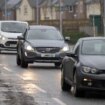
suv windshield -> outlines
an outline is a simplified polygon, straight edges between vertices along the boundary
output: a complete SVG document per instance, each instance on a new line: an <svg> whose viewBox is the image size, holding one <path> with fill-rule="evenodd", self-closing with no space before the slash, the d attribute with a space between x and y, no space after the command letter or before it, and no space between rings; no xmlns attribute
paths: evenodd
<svg viewBox="0 0 105 105"><path fill-rule="evenodd" d="M59 31L55 29L33 29L35 30L31 29L33 30L29 30L27 35L27 39L31 39L32 40L36 39L45 40L63 40L63 38Z"/></svg>
<svg viewBox="0 0 105 105"><path fill-rule="evenodd" d="M1 25L1 30L4 32L9 32L13 33L11 32L16 33L24 33L27 27L27 24L26 23L22 23L12 22L3 22Z"/></svg>
<svg viewBox="0 0 105 105"><path fill-rule="evenodd" d="M89 40L83 41L82 46L82 54L85 55L105 55L105 40L103 39L99 40L98 39L94 40Z"/></svg>

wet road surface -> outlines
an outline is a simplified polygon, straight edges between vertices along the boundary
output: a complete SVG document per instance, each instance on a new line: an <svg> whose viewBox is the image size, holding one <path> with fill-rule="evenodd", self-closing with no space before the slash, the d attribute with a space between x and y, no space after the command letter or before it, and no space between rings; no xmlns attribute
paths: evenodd
<svg viewBox="0 0 105 105"><path fill-rule="evenodd" d="M55 68L53 64L48 64L38 63L30 64L28 68L27 69L23 69L20 67L16 65L16 55L14 54L8 54L2 53L4 54L0 54L0 105L105 105L105 93L93 93L87 92L84 98L76 98L72 96L70 92L62 92L61 88L60 87L60 76L61 74L60 69Z"/></svg>

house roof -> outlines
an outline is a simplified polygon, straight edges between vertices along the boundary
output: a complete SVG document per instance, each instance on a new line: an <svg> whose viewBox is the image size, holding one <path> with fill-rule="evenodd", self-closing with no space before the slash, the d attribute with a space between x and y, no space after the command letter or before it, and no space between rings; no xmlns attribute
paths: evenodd
<svg viewBox="0 0 105 105"><path fill-rule="evenodd" d="M85 0L86 5L87 4L98 3L101 1L99 0Z"/></svg>
<svg viewBox="0 0 105 105"><path fill-rule="evenodd" d="M5 3L5 1L4 0L0 0L0 9L2 9Z"/></svg>
<svg viewBox="0 0 105 105"><path fill-rule="evenodd" d="M38 2L39 7L45 0L28 0L29 3L31 7L35 8Z"/></svg>
<svg viewBox="0 0 105 105"><path fill-rule="evenodd" d="M6 7L9 11L9 9L14 9L21 0L6 0ZM5 0L0 0L0 9L3 9L1 10L5 9Z"/></svg>
<svg viewBox="0 0 105 105"><path fill-rule="evenodd" d="M51 6L55 5L59 5L60 1L61 0L45 0L42 5L43 6L44 5ZM62 2L64 6L67 5L73 5L79 0L65 0Z"/></svg>
<svg viewBox="0 0 105 105"><path fill-rule="evenodd" d="M73 5L79 0L64 0L64 5Z"/></svg>
<svg viewBox="0 0 105 105"><path fill-rule="evenodd" d="M16 6L22 1L20 0L9 0L7 3L7 7L8 9L12 9L16 8Z"/></svg>

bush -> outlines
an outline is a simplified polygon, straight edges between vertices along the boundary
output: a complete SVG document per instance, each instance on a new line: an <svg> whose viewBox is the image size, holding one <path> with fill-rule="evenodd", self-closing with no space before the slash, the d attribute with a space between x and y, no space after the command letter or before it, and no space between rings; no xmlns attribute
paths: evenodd
<svg viewBox="0 0 105 105"><path fill-rule="evenodd" d="M63 33L64 37L70 37L70 44L75 44L79 38L86 37L87 37L89 36L82 32L68 32L70 31L66 32Z"/></svg>

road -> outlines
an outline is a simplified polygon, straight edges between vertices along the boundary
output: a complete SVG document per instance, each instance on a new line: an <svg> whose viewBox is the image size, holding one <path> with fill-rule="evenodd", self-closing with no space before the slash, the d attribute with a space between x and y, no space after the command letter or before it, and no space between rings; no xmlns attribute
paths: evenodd
<svg viewBox="0 0 105 105"><path fill-rule="evenodd" d="M60 87L60 76L61 74L60 69L56 69L53 64L48 64L38 63L30 64L28 68L26 69L22 69L22 68L17 66L16 63L16 55L14 54L8 54L2 53L4 54L0 54L0 105L105 105L105 95L100 93L95 93L87 92L84 98L76 98L72 96L70 92L62 92L62 91Z"/></svg>

